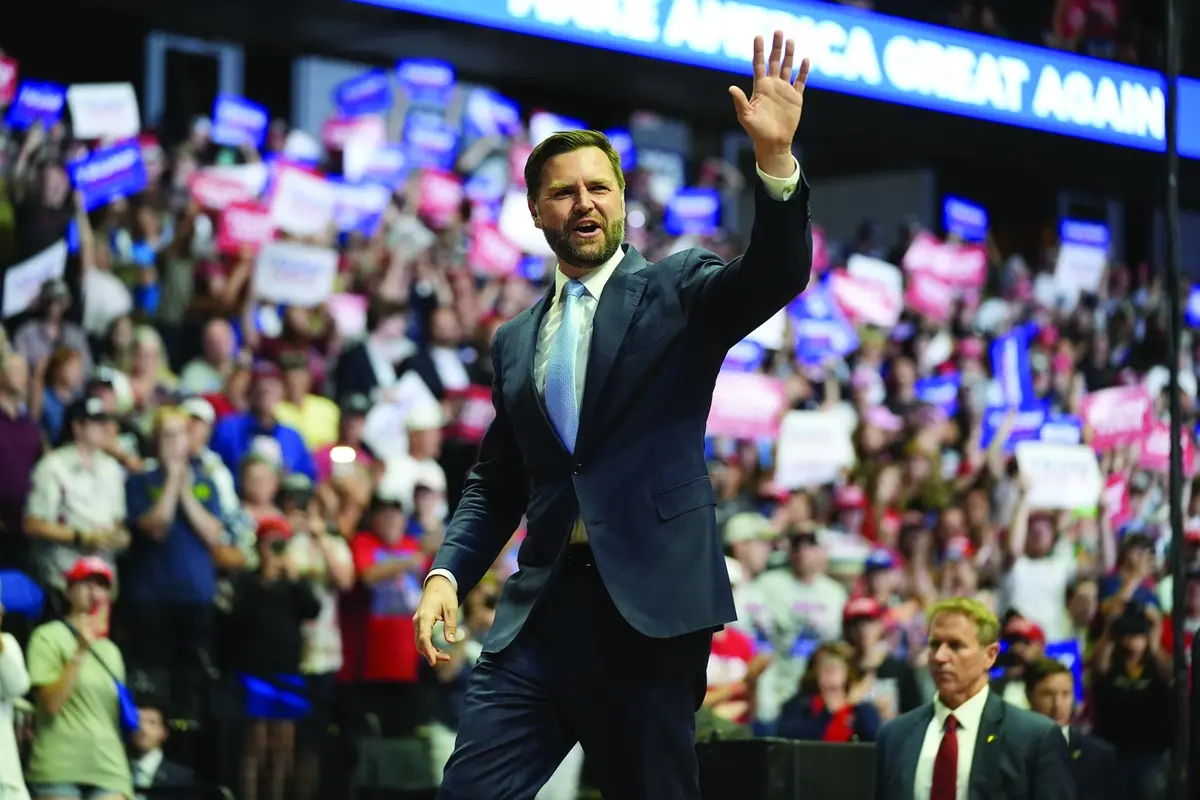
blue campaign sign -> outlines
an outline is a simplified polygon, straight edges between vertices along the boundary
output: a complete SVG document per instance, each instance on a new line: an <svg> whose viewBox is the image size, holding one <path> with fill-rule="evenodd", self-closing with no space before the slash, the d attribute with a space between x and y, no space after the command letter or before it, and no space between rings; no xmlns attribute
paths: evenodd
<svg viewBox="0 0 1200 800"><path fill-rule="evenodd" d="M611 5L602 14L585 4L542 0L354 0L360 2L706 68L748 74L751 54L745 32L780 28L797 40L797 51L812 58L811 84L819 88L915 107L1146 150L1165 151L1165 78L1159 72L809 0L652 0ZM1180 150L1200 157L1200 135L1191 119L1200 120L1200 87L1181 83L1179 129L1186 134Z"/></svg>
<svg viewBox="0 0 1200 800"><path fill-rule="evenodd" d="M715 189L700 187L682 189L667 203L664 214L664 229L671 235L711 235L719 225L721 206L719 192Z"/></svg>
<svg viewBox="0 0 1200 800"><path fill-rule="evenodd" d="M943 226L947 234L953 234L967 242L980 242L986 239L989 221L986 209L961 197L947 196L944 201L943 210Z"/></svg>

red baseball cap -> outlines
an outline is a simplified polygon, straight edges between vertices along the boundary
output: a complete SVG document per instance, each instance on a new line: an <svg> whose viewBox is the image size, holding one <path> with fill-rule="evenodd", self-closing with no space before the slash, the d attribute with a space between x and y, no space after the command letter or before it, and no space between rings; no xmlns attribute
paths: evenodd
<svg viewBox="0 0 1200 800"><path fill-rule="evenodd" d="M289 541L293 534L292 527L285 518L272 516L264 518L259 521L256 531L256 537L258 541L275 540Z"/></svg>
<svg viewBox="0 0 1200 800"><path fill-rule="evenodd" d="M66 571L65 576L67 583L73 583L96 578L100 578L110 585L114 582L114 574L112 568L107 562L96 556L83 556L76 560L70 569Z"/></svg>
<svg viewBox="0 0 1200 800"><path fill-rule="evenodd" d="M834 503L838 511L857 510L865 508L867 504L867 500L866 495L862 488L853 484L849 484L836 489L834 496Z"/></svg>
<svg viewBox="0 0 1200 800"><path fill-rule="evenodd" d="M884 612L882 606L874 597L858 597L847 601L843 611L843 624L865 619L874 620L882 619Z"/></svg>
<svg viewBox="0 0 1200 800"><path fill-rule="evenodd" d="M1008 622L1004 628L1004 638L1011 640L1020 640L1045 644L1046 638L1044 632L1036 623L1021 617L1016 617Z"/></svg>

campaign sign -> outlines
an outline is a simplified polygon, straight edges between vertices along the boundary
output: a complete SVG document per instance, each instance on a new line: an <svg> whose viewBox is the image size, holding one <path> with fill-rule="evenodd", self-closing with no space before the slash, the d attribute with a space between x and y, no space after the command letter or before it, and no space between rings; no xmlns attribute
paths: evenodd
<svg viewBox="0 0 1200 800"><path fill-rule="evenodd" d="M506 239L498 229L491 225L478 225L473 228L467 258L468 263L476 274L506 277L514 273L522 260L522 251Z"/></svg>
<svg viewBox="0 0 1200 800"><path fill-rule="evenodd" d="M518 105L493 90L480 87L471 92L467 100L464 111L464 125L468 138L473 139L497 136L513 136L521 130L522 119Z"/></svg>
<svg viewBox="0 0 1200 800"><path fill-rule="evenodd" d="M827 284L820 284L812 287L789 305L788 312L792 319L796 338L796 358L799 363L811 365L821 365L830 357L843 357L855 351L859 345L859 340L854 329L832 295Z"/></svg>
<svg viewBox="0 0 1200 800"><path fill-rule="evenodd" d="M10 267L5 271L3 282L3 306L0 313L6 320L30 309L36 302L46 281L62 278L65 272L68 250L66 242L61 240L46 249L18 264Z"/></svg>
<svg viewBox="0 0 1200 800"><path fill-rule="evenodd" d="M1185 320L1187 324L1192 327L1200 327L1200 286L1193 285L1190 290L1185 310Z"/></svg>
<svg viewBox="0 0 1200 800"><path fill-rule="evenodd" d="M332 100L342 116L349 117L386 112L392 105L392 92L389 72L383 70L373 70L341 82L332 90Z"/></svg>
<svg viewBox="0 0 1200 800"><path fill-rule="evenodd" d="M83 194L87 211L91 211L117 199L143 191L147 185L147 176L140 146L137 141L129 141L96 151L85 158L68 165L73 185Z"/></svg>
<svg viewBox="0 0 1200 800"><path fill-rule="evenodd" d="M382 145L386 137L386 125L383 117L377 114L366 114L355 117L332 118L323 123L321 133L322 142L331 151L344 151L352 143L361 143L362 145L375 147Z"/></svg>
<svg viewBox="0 0 1200 800"><path fill-rule="evenodd" d="M1090 393L1083 398L1080 414L1092 433L1090 444L1097 450L1106 451L1137 442L1141 443L1153 427L1153 399L1145 386L1113 387Z"/></svg>
<svg viewBox="0 0 1200 800"><path fill-rule="evenodd" d="M367 236L373 235L379 225L393 193L388 188L374 183L355 184L330 178L335 198L334 215L339 232L357 232Z"/></svg>
<svg viewBox="0 0 1200 800"><path fill-rule="evenodd" d="M1059 288L1069 296L1077 296L1081 293L1097 293L1103 279L1108 260L1110 239L1108 227L1104 223L1065 219L1060 224L1060 243L1054 278Z"/></svg>
<svg viewBox="0 0 1200 800"><path fill-rule="evenodd" d="M620 156L622 171L629 172L637 166L636 152L633 138L631 133L624 129L613 129L604 132L607 138Z"/></svg>
<svg viewBox="0 0 1200 800"><path fill-rule="evenodd" d="M458 142L458 133L438 117L427 114L413 114L407 119L402 138L409 167L415 169L452 170L456 161Z"/></svg>
<svg viewBox="0 0 1200 800"><path fill-rule="evenodd" d="M1035 408L1013 412L1004 407L992 407L984 411L980 446L986 448L990 446L1009 413L1016 414L1003 452L1013 454L1017 443L1027 441L1043 441L1061 444L1077 444L1082 441L1083 424L1079 418L1071 415L1053 415L1045 408Z"/></svg>
<svg viewBox="0 0 1200 800"><path fill-rule="evenodd" d="M259 253L254 272L253 283L255 296L280 305L303 307L314 307L325 301L332 292L337 270L338 254L335 250L291 242L273 241L265 244Z"/></svg>
<svg viewBox="0 0 1200 800"><path fill-rule="evenodd" d="M764 360L766 351L762 345L749 339L744 339L732 347L727 353L721 369L742 372L757 372Z"/></svg>
<svg viewBox="0 0 1200 800"><path fill-rule="evenodd" d="M445 62L433 60L418 59L401 61L396 66L395 72L399 84L408 96L410 103L415 106L443 109L450 103L455 87L455 75L453 67Z"/></svg>
<svg viewBox="0 0 1200 800"><path fill-rule="evenodd" d="M983 246L972 244L955 244L943 242L927 231L920 231L914 238L902 259L902 267L909 273L921 272L931 274L943 282L960 289L978 289L986 283L987 269L987 252Z"/></svg>
<svg viewBox="0 0 1200 800"><path fill-rule="evenodd" d="M664 229L672 236L692 235L710 235L716 231L719 224L721 205L719 193L716 189L706 188L690 188L681 190L667 203L664 215Z"/></svg>
<svg viewBox="0 0 1200 800"><path fill-rule="evenodd" d="M7 116L8 125L16 129L26 129L37 122L48 128L59 121L66 103L67 88L54 83L39 81L22 81Z"/></svg>
<svg viewBox="0 0 1200 800"><path fill-rule="evenodd" d="M916 382L915 391L917 398L924 402L940 408L947 416L952 417L957 413L959 392L961 387L961 376L956 373L945 375L939 375L923 378Z"/></svg>
<svg viewBox="0 0 1200 800"><path fill-rule="evenodd" d="M774 377L758 374L723 370L719 374L715 386L706 430L708 435L713 436L752 440L762 437L769 438L778 437L783 416L787 409L787 396L783 381Z"/></svg>
<svg viewBox="0 0 1200 800"><path fill-rule="evenodd" d="M464 197L463 187L457 175L450 172L427 170L421 174L419 207L417 212L436 228L444 227L459 209Z"/></svg>
<svg viewBox="0 0 1200 800"><path fill-rule="evenodd" d="M589 127L583 121L558 115L545 111L536 111L530 116L529 125L529 137L531 142L534 146L555 133L576 130L585 130Z"/></svg>
<svg viewBox="0 0 1200 800"><path fill-rule="evenodd" d="M1030 331L1026 328L1019 328L1009 333L998 337L992 342L990 351L992 372L1000 389L1004 404L1010 408L1030 408L1035 401L1032 372L1028 349Z"/></svg>
<svg viewBox="0 0 1200 800"><path fill-rule="evenodd" d="M1038 441L1026 441L1018 444L1015 453L1019 471L1029 485L1027 499L1030 507L1036 509L1075 509L1094 508L1099 502L1105 484L1095 452L1085 445L1068 445Z"/></svg>
<svg viewBox="0 0 1200 800"><path fill-rule="evenodd" d="M251 202L240 202L231 204L224 208L219 220L216 240L218 251L227 255L237 255L246 247L256 251L265 243L274 237L275 227L268 209Z"/></svg>
<svg viewBox="0 0 1200 800"><path fill-rule="evenodd" d="M0 55L0 107L7 106L12 102L16 95L18 84L19 65L17 60L7 56Z"/></svg>
<svg viewBox="0 0 1200 800"><path fill-rule="evenodd" d="M987 211L981 206L959 197L948 196L944 199L943 210L943 226L948 236L952 234L967 242L983 242L986 238L989 223Z"/></svg>
<svg viewBox="0 0 1200 800"><path fill-rule="evenodd" d="M241 147L248 144L258 149L262 147L267 137L270 120L267 108L245 98L230 94L220 94L215 100L212 113L213 123L210 135L211 140L217 144L232 147Z"/></svg>
<svg viewBox="0 0 1200 800"><path fill-rule="evenodd" d="M408 175L407 161L403 147L398 144L389 144L377 146L350 142L343 153L343 173L348 180L378 183L394 189L399 187Z"/></svg>

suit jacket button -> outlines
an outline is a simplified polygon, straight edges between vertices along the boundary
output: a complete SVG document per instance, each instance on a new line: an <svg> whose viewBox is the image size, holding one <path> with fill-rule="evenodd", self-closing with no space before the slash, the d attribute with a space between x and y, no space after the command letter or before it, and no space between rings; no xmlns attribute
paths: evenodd
<svg viewBox="0 0 1200 800"><path fill-rule="evenodd" d="M580 475L582 471L581 465L575 464L573 470L573 475Z"/></svg>

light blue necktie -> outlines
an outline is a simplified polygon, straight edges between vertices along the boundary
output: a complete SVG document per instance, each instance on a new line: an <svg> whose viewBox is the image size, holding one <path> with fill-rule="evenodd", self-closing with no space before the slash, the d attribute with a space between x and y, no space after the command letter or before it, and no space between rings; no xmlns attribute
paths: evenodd
<svg viewBox="0 0 1200 800"><path fill-rule="evenodd" d="M579 426L579 409L576 397L576 358L580 332L580 299L587 289L578 279L571 279L564 285L564 293L561 301L563 305L560 324L549 347L545 396L546 407L550 420L567 450L573 454Z"/></svg>

